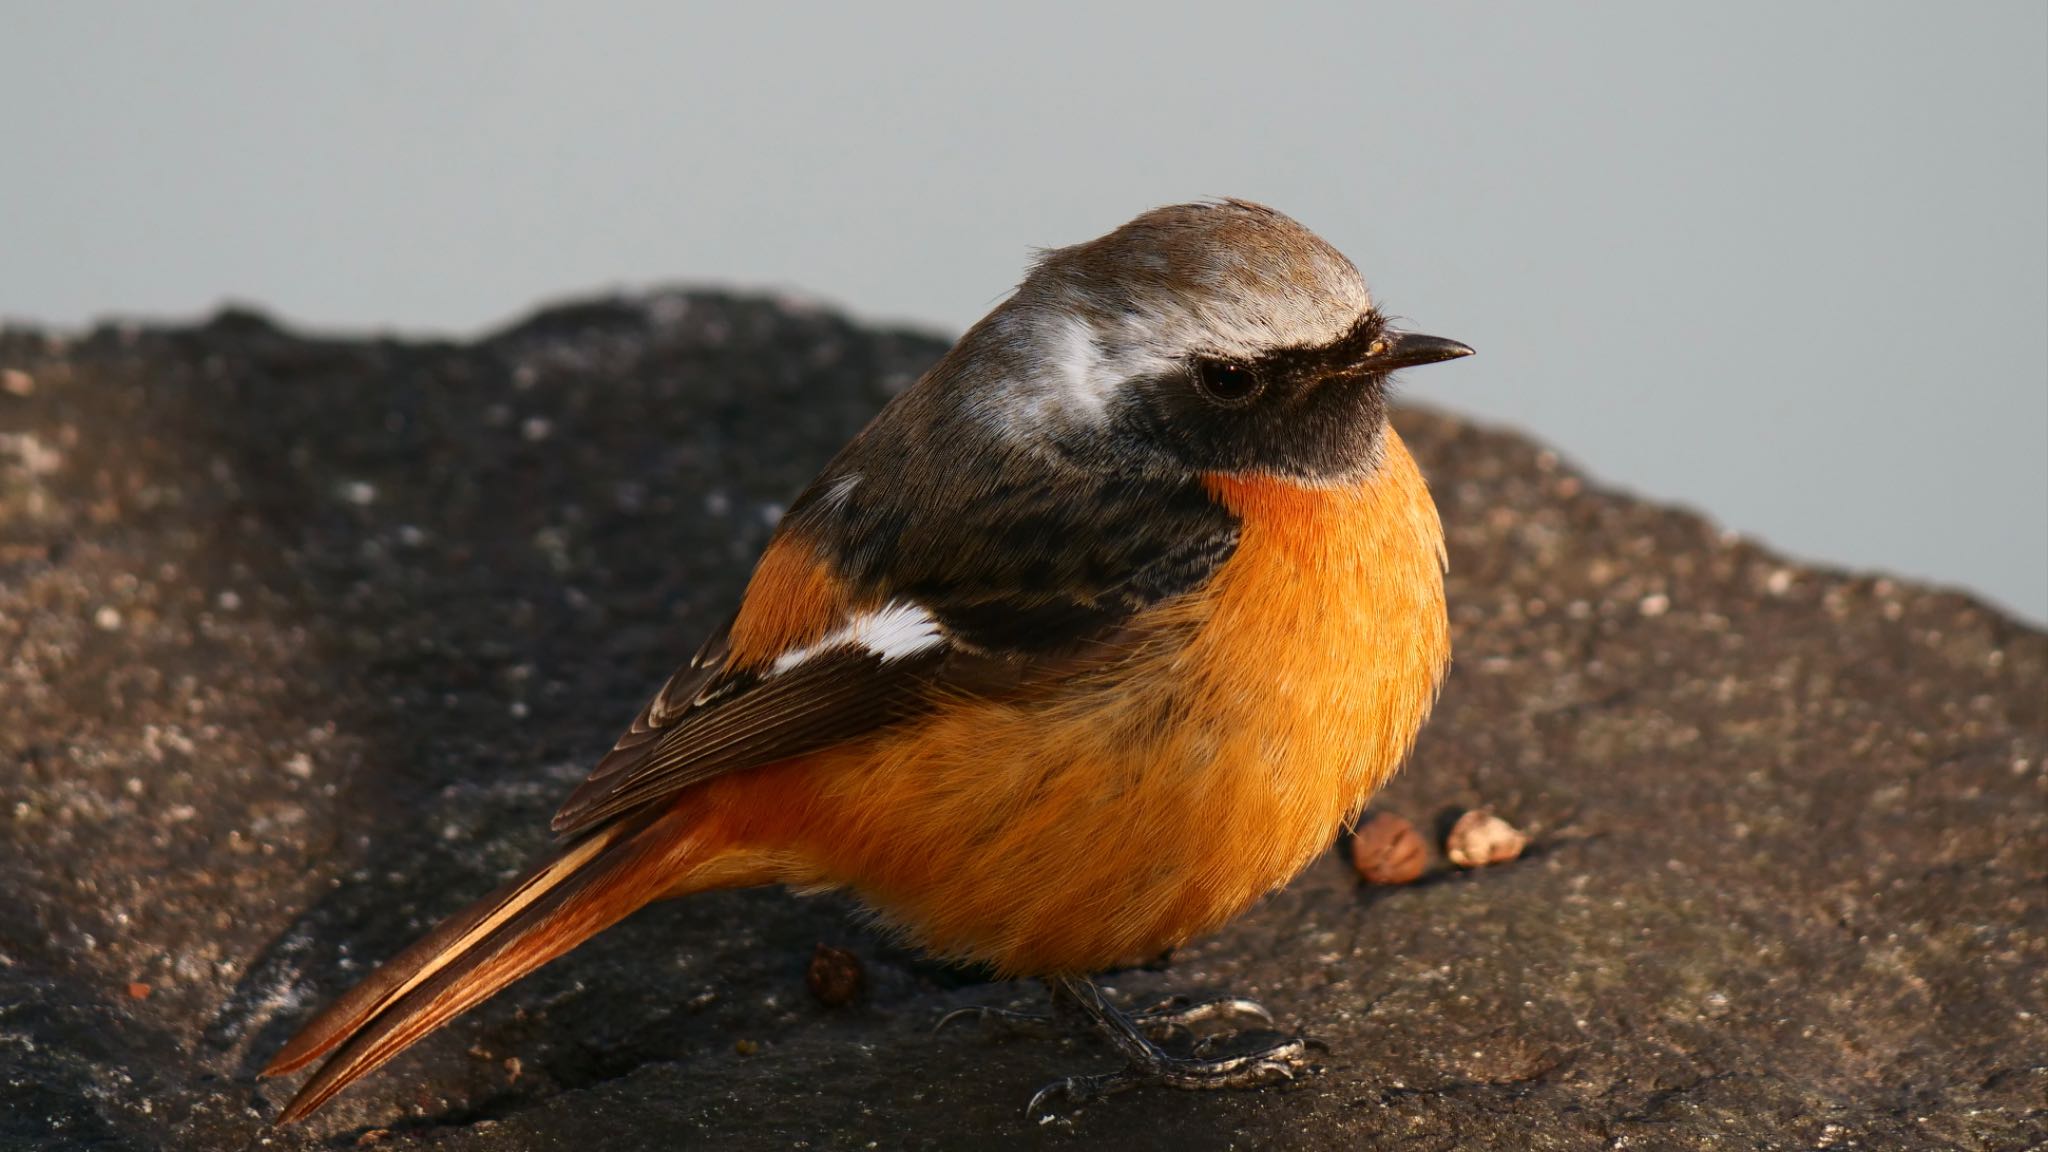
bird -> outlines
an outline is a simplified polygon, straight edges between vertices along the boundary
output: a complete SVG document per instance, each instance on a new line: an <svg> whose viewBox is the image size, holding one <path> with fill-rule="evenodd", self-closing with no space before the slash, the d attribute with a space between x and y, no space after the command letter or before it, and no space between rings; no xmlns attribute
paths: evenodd
<svg viewBox="0 0 2048 1152"><path fill-rule="evenodd" d="M840 450L779 518L733 613L651 699L553 816L554 847L513 879L431 930L304 1024L262 1072L287 1075L325 1058L277 1118L293 1123L434 1030L649 903L717 889L768 885L848 892L881 923L934 958L1046 983L1057 1016L1097 1031L1124 1066L1054 1080L1029 1105L1089 1100L1134 1087L1239 1088L1290 1079L1309 1066L1311 1043L1296 1037L1231 1057L1173 1054L1158 1041L1194 1019L1270 1015L1240 999L1127 1012L1091 979L1215 931L1303 870L1406 760L1450 665L1444 532L1421 471L1388 418L1391 373L1472 354L1467 344L1401 330L1381 311L1351 260L1289 215L1243 199L1155 207L1097 239L1038 252L1020 284Z"/></svg>

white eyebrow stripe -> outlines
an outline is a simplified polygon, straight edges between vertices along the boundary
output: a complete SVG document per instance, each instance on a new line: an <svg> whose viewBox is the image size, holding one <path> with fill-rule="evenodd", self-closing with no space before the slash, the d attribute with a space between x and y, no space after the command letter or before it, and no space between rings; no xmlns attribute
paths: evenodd
<svg viewBox="0 0 2048 1152"><path fill-rule="evenodd" d="M944 643L944 635L936 618L921 606L907 601L897 601L873 612L858 614L841 627L814 643L785 653L776 659L770 670L771 675L786 672L829 650L850 645L862 647L880 657L885 663L903 659Z"/></svg>

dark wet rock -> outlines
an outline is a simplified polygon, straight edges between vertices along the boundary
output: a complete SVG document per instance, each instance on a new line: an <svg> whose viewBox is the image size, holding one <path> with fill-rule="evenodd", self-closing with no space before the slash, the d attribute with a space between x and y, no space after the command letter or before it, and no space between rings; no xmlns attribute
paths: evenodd
<svg viewBox="0 0 2048 1152"><path fill-rule="evenodd" d="M1366 889L1337 852L1225 933L1108 983L1133 1002L1177 992L1252 994L1331 1044L1324 1075L1293 1089L1208 1096L1142 1092L1029 1125L1021 1104L1056 1074L1108 1065L1093 1044L929 1030L948 1008L1035 1001L1035 991L927 965L867 933L840 899L725 893L651 910L434 1037L299 1129L267 1128L289 1085L256 1084L252 1071L318 1003L543 846L552 805L734 597L783 500L941 345L776 301L669 294L558 308L474 346L305 338L244 312L184 330L106 328L68 342L19 330L0 338L0 1147L53 1148L786 1148L790 1147L2021 1148L2048 1138L2048 638L1963 595L1796 566L1682 513L1595 489L1526 440L1420 411L1401 416L1450 525L1458 663L1413 766L1381 803L1429 830L1468 808L1490 808L1532 836L1522 860L1463 875L1437 859L1417 885ZM805 988L819 943L851 951L865 977L858 1000L826 1009Z"/></svg>

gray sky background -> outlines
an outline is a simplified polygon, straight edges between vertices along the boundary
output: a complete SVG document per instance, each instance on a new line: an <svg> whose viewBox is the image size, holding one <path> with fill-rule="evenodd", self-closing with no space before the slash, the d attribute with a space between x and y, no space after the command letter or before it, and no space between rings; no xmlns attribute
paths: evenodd
<svg viewBox="0 0 2048 1152"><path fill-rule="evenodd" d="M995 12L944 4L863 5L70 3L0 0L0 316L70 326L108 315L191 317L233 298L317 328L472 334L563 294L676 281L801 290L871 318L959 330L1014 284L1029 248L1090 238L1150 205L1224 193L1263 200L1295 215L1355 258L1387 306L1425 330L1470 341L1482 356L1415 376L1409 395L1539 434L1605 480L1698 508L1797 555L1964 584L2039 621L2048 618L2048 4L2004 3L1225 4L1007 5Z"/></svg>

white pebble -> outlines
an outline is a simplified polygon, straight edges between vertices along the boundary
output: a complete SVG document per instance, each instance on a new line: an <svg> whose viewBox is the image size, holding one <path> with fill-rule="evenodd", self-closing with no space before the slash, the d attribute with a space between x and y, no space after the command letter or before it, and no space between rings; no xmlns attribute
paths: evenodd
<svg viewBox="0 0 2048 1152"><path fill-rule="evenodd" d="M1454 825L1447 839L1446 854L1453 864L1461 868L1477 868L1511 861L1519 857L1526 846L1526 838L1523 833L1501 818L1483 810L1465 812Z"/></svg>

